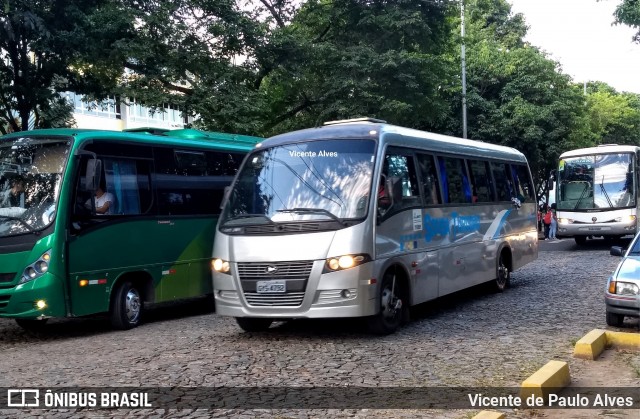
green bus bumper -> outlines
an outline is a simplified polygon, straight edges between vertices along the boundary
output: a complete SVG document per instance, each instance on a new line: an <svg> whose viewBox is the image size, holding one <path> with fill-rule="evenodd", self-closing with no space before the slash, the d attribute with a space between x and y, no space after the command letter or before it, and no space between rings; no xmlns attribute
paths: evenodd
<svg viewBox="0 0 640 419"><path fill-rule="evenodd" d="M62 317L66 316L65 302L63 286L63 280L49 273L45 273L40 277L31 281L21 284L9 289L0 289L0 317L32 319L54 317ZM37 304L38 301L44 301L44 307L38 309Z"/></svg>

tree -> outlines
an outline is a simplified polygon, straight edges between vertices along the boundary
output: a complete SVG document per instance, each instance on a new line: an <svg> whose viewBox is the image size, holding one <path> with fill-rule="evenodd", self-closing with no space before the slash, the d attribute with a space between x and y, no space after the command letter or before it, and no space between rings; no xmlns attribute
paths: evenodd
<svg viewBox="0 0 640 419"><path fill-rule="evenodd" d="M397 124L418 128L426 128L445 117L449 110L439 90L450 83L456 73L444 55L451 38L451 27L449 2L411 1L312 0L305 3L287 27L280 28L273 38L280 47L288 51L288 56L270 71L261 86L270 100L269 112L272 123L266 127L269 133L316 125L326 120L365 116L374 116ZM262 59L261 65L270 66Z"/></svg>
<svg viewBox="0 0 640 419"><path fill-rule="evenodd" d="M637 30L637 31L633 38L634 42L640 42L640 0L623 0L614 13L615 23L621 24L625 24Z"/></svg>
<svg viewBox="0 0 640 419"><path fill-rule="evenodd" d="M571 148L571 135L584 111L583 99L579 89L571 83L571 78L562 73L559 64L549 59L540 50L522 41L527 31L522 15L512 15L508 3L503 0L472 0L467 2L467 85L468 130L470 138L516 148L525 154L529 162L536 184L544 186L550 172L555 166L558 156L567 149ZM458 90L451 98L453 113L445 129L460 136L460 94Z"/></svg>
<svg viewBox="0 0 640 419"><path fill-rule="evenodd" d="M30 116L35 120L35 126L50 126L70 122L70 108L60 101L59 92L71 89L78 91L102 89L107 90L113 85L113 69L110 73L104 63L110 63L109 44L131 32L132 22L127 20L126 10L118 3L113 3L108 0L89 0L80 2L71 0L3 0L0 12L0 117L2 121L0 129L3 133L28 129Z"/></svg>

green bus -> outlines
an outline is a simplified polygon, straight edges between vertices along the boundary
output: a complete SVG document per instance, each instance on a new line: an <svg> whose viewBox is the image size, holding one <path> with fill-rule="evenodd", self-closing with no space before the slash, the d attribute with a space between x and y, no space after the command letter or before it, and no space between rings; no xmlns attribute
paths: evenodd
<svg viewBox="0 0 640 419"><path fill-rule="evenodd" d="M70 129L50 129L14 133L0 137L0 317L13 318L24 328L38 328L52 317L77 317L107 312L114 329L131 329L141 322L144 305L212 294L211 266L212 243L225 189L232 181L244 156L261 138L186 129L151 134L151 130L128 132Z"/></svg>

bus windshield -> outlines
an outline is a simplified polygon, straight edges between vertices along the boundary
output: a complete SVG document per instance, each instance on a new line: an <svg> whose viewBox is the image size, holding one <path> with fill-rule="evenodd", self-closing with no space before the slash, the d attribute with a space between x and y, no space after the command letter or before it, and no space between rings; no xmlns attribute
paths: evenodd
<svg viewBox="0 0 640 419"><path fill-rule="evenodd" d="M29 233L35 233L51 224L55 217L55 212L62 173L66 163L71 143L69 139L36 137L19 137L5 140L0 143L0 237Z"/></svg>
<svg viewBox="0 0 640 419"><path fill-rule="evenodd" d="M346 219L358 219L366 216L372 179L375 145L373 140L336 139L288 144L274 147L252 153L242 168L223 214L221 226L240 226L280 222L317 221L337 221L341 223Z"/></svg>
<svg viewBox="0 0 640 419"><path fill-rule="evenodd" d="M633 207L636 201L634 181L633 154L603 154L566 158L559 162L558 181L559 188L557 206L558 210L582 210L599 209L603 210Z"/></svg>

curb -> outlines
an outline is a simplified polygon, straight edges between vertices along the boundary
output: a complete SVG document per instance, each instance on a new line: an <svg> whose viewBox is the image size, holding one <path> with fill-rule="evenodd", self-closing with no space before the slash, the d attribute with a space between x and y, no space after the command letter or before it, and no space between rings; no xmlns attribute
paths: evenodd
<svg viewBox="0 0 640 419"><path fill-rule="evenodd" d="M616 332L599 329L594 329L578 341L574 348L574 357L591 360L595 360L603 352L605 348L610 346L625 349L640 350L640 334L624 332Z"/></svg>
<svg viewBox="0 0 640 419"><path fill-rule="evenodd" d="M531 396L540 397L547 397L551 392L567 386L571 381L568 362L552 360L524 381L521 385L520 396L523 400Z"/></svg>

